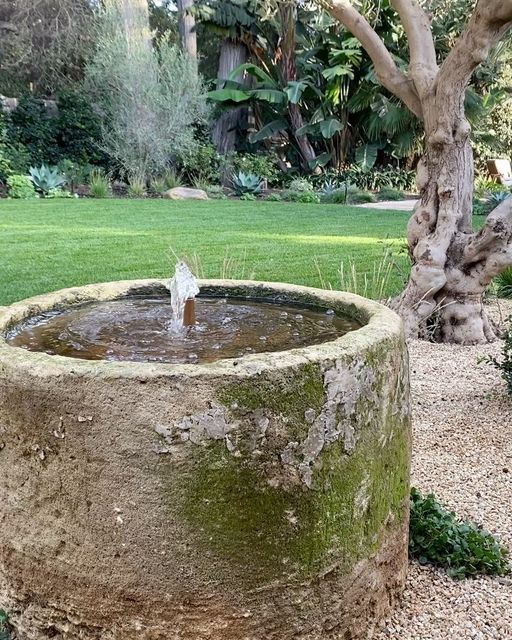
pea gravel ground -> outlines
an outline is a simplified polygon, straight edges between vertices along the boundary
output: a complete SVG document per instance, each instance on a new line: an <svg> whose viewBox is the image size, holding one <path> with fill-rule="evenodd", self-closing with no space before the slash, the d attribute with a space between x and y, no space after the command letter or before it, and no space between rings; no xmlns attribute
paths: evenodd
<svg viewBox="0 0 512 640"><path fill-rule="evenodd" d="M413 447L412 484L424 492L434 492L441 501L460 516L477 522L498 536L512 551L512 404L499 371L484 363L478 364L480 356L500 353L502 342L476 347L460 347L415 341L410 344L411 377L413 412ZM512 578L488 578L454 581L441 571L411 563L407 584L402 603L375 636L373 640L466 640L503 639L512 638ZM507 315L512 314L512 306L500 310Z"/></svg>

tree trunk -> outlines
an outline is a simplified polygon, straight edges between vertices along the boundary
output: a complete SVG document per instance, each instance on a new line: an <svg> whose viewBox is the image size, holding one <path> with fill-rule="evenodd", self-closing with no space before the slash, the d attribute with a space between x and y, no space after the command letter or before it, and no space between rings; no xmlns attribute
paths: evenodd
<svg viewBox="0 0 512 640"><path fill-rule="evenodd" d="M179 29L182 47L183 51L187 52L193 59L197 60L197 40L195 20L193 16L188 11L194 4L193 0L177 0L177 5L179 13Z"/></svg>
<svg viewBox="0 0 512 640"><path fill-rule="evenodd" d="M237 107L222 112L214 125L212 131L212 138L218 153L224 155L235 150L237 137L237 132L243 125L247 112L247 107ZM248 58L248 51L246 46L241 41L227 37L224 40L221 47L218 72L217 77L217 88L221 89L232 71L242 64L246 62ZM242 77L236 79L242 83Z"/></svg>
<svg viewBox="0 0 512 640"><path fill-rule="evenodd" d="M303 169L307 171L311 171L311 164L316 158L316 154L311 144L307 135L298 135L297 132L304 124L304 123L300 109L297 104L288 103L288 115L290 124L290 128L301 155Z"/></svg>
<svg viewBox="0 0 512 640"><path fill-rule="evenodd" d="M478 235L472 231L473 155L469 137L470 128L461 109L456 120L459 124L451 140L438 140L435 132L440 129L439 118L434 119L433 126L429 125L427 116L427 148L418 168L417 182L421 197L408 226L408 242L413 265L409 282L395 306L404 319L408 335L427 334L441 341L462 344L475 344L493 340L495 336L483 306L483 294L496 272L496 242L490 242L486 248L479 247L478 252L468 252L468 248Z"/></svg>
<svg viewBox="0 0 512 640"><path fill-rule="evenodd" d="M284 88L290 81L295 81L297 76L296 61L296 32L297 8L293 1L288 0L277 4L281 34L280 49L278 58L282 84ZM307 171L311 170L310 164L315 160L316 155L307 135L298 135L297 131L305 125L298 104L288 103L288 119L292 135L300 153L303 169Z"/></svg>

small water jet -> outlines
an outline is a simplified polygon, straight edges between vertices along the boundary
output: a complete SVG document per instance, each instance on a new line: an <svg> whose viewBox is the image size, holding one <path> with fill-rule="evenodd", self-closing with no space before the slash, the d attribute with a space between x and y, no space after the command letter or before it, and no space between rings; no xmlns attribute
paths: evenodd
<svg viewBox="0 0 512 640"><path fill-rule="evenodd" d="M175 274L169 282L168 287L171 297L171 304L173 312L173 318L170 325L171 329L177 333L181 333L185 327L195 325L195 298L200 292L197 279L184 261L179 261L176 266L175 270Z"/></svg>

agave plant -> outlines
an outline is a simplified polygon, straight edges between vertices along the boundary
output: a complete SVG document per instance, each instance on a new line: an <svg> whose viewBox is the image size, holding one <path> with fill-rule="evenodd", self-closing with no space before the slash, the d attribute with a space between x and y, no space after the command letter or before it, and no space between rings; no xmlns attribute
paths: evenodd
<svg viewBox="0 0 512 640"><path fill-rule="evenodd" d="M66 183L64 176L60 174L57 167L51 167L44 164L39 167L32 167L29 169L30 177L36 189L46 196L47 194L60 188Z"/></svg>
<svg viewBox="0 0 512 640"><path fill-rule="evenodd" d="M246 173L239 171L238 173L234 174L231 181L234 193L238 196L241 196L245 194L251 194L255 195L261 192L263 184L261 177L251 173Z"/></svg>

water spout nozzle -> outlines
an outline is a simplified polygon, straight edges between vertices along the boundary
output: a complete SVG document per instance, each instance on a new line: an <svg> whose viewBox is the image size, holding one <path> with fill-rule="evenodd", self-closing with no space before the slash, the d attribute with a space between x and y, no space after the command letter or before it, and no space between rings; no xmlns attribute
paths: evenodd
<svg viewBox="0 0 512 640"><path fill-rule="evenodd" d="M195 298L190 298L186 300L184 309L183 320L183 326L191 326L195 325L196 321L195 310Z"/></svg>

